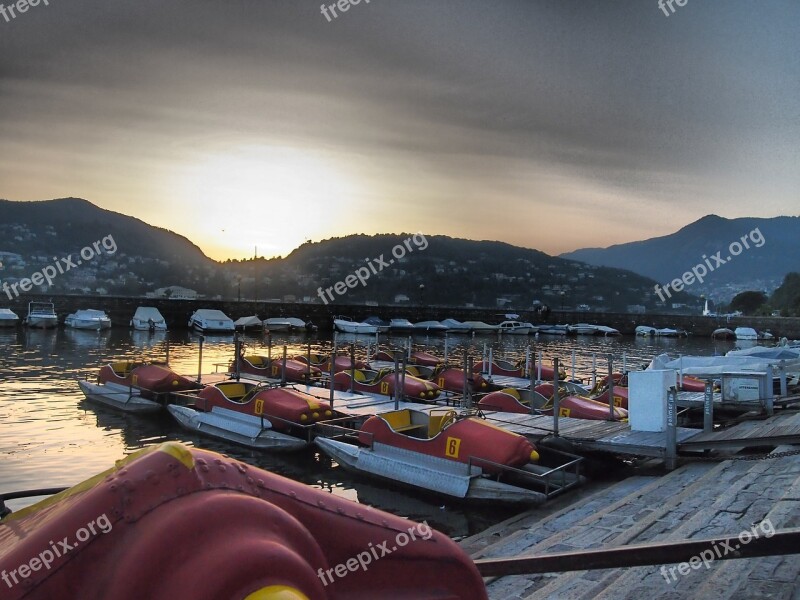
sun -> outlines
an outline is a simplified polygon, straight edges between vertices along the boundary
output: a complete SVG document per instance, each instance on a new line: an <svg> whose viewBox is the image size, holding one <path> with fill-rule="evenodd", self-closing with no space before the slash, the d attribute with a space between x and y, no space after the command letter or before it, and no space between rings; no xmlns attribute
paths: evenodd
<svg viewBox="0 0 800 600"><path fill-rule="evenodd" d="M208 153L181 170L178 192L182 195L183 205L188 207L184 222L189 231L189 237L203 249L206 254L216 259L250 257L256 251L263 256L285 255L308 239L328 237L344 223L356 193L355 184L334 159L313 151L287 146L249 146Z"/></svg>

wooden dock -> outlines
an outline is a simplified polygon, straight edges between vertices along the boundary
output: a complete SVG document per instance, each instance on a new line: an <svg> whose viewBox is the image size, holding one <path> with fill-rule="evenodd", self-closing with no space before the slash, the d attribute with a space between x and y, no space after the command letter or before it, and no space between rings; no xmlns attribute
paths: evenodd
<svg viewBox="0 0 800 600"><path fill-rule="evenodd" d="M786 411L765 419L745 421L734 426L709 432L701 432L679 444L678 449L683 451L694 450L727 449L735 449L764 446L773 446L787 444L800 444L800 411Z"/></svg>

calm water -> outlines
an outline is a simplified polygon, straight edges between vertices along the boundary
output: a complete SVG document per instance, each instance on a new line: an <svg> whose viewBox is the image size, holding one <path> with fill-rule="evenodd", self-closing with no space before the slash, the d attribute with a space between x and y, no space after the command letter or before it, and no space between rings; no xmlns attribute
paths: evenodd
<svg viewBox="0 0 800 600"><path fill-rule="evenodd" d="M344 497L414 519L426 521L455 538L473 534L514 514L513 510L466 509L434 497L426 497L401 489L391 489L345 473L313 449L293 455L272 455L198 437L179 428L168 416L131 416L85 403L76 380L94 376L100 364L123 357L164 360L166 335L170 337L170 363L180 374L198 374L199 336L186 332L153 334L116 329L101 333L61 330L0 332L0 491L72 485L112 466L115 460L145 446L169 440L205 447ZM452 336L447 341L450 357L462 357L465 349L479 359L485 345L492 347L495 358L515 358L523 356L530 345L543 352L547 363L556 355L570 372L574 349L577 375L588 377L592 367L592 353L596 353L600 375L607 371L606 355L613 354L617 370L625 355L629 369L644 365L655 355L663 352L707 355L723 353L733 347L732 343L698 339L562 338L507 336L501 340L494 336ZM233 337L207 337L203 349L203 373L213 372L215 363L227 363L233 355ZM331 348L330 339L275 334L272 338L272 353L277 356L287 344L290 355L305 352L310 341L315 352ZM414 349L427 349L442 355L446 339L438 336L414 336ZM249 347L267 353L266 337L245 338ZM380 336L381 349L405 343L409 338ZM374 344L374 338L357 340L357 354L364 354L366 340ZM336 338L340 347L355 340L352 336ZM16 510L31 501L17 501L9 504Z"/></svg>

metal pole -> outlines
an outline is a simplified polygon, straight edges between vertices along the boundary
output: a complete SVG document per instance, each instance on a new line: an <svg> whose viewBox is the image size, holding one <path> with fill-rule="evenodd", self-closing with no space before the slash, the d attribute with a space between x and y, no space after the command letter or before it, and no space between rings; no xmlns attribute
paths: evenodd
<svg viewBox="0 0 800 600"><path fill-rule="evenodd" d="M330 360L330 393L329 402L333 410L335 392L334 394L335 361L337 349L336 341L334 338L332 352Z"/></svg>
<svg viewBox="0 0 800 600"><path fill-rule="evenodd" d="M571 377L572 381L575 381L576 361L576 350L574 349L572 350L571 361Z"/></svg>
<svg viewBox="0 0 800 600"><path fill-rule="evenodd" d="M468 364L467 377L465 381L466 391L466 405L467 409L471 409L472 405L472 390L469 384L469 378L473 377L473 357L470 356L468 359Z"/></svg>
<svg viewBox="0 0 800 600"><path fill-rule="evenodd" d="M713 383L710 379L705 382L704 399L704 432L711 432L713 429Z"/></svg>
<svg viewBox="0 0 800 600"><path fill-rule="evenodd" d="M412 349L412 340L411 336L408 336L407 354L407 358L410 360L411 359Z"/></svg>
<svg viewBox="0 0 800 600"><path fill-rule="evenodd" d="M592 352L592 389L596 389L595 388L597 381L597 370L596 357L596 353Z"/></svg>
<svg viewBox="0 0 800 600"><path fill-rule="evenodd" d="M683 377L682 362L683 358L681 353L679 356L679 363L678 384L678 389L682 391L683 385Z"/></svg>
<svg viewBox="0 0 800 600"><path fill-rule="evenodd" d="M524 376L530 377L532 371L531 366L531 349L530 344L526 349L525 355L524 372Z"/></svg>
<svg viewBox="0 0 800 600"><path fill-rule="evenodd" d="M535 415L535 409L533 400L534 396L535 378L535 371L532 367L529 371L530 383L530 411L531 415Z"/></svg>
<svg viewBox="0 0 800 600"><path fill-rule="evenodd" d="M623 352L623 363L622 374L624 375L627 371L627 353L625 352Z"/></svg>
<svg viewBox="0 0 800 600"><path fill-rule="evenodd" d="M202 356L203 352L204 336L201 335L199 339L199 351L198 366L198 370L197 383L201 383L202 365Z"/></svg>
<svg viewBox="0 0 800 600"><path fill-rule="evenodd" d="M491 381L492 374L493 358L493 348L489 346L488 363L489 361L488 368L488 377Z"/></svg>
<svg viewBox="0 0 800 600"><path fill-rule="evenodd" d="M553 432L554 438L559 436L560 399L559 396L559 381L558 377L559 371L559 360L556 356L553 360L554 375L553 373L553 385L554 389L553 394L553 404L554 414L553 412L554 419Z"/></svg>
<svg viewBox="0 0 800 600"><path fill-rule="evenodd" d="M400 361L399 358L400 354L396 351L394 354L394 390L395 410L399 410L399 397L400 393L399 372L399 365Z"/></svg>
<svg viewBox="0 0 800 600"><path fill-rule="evenodd" d="M542 351L539 351L538 358L538 368L537 381L542 381L542 371L543 355Z"/></svg>
<svg viewBox="0 0 800 600"><path fill-rule="evenodd" d="M611 354L608 354L608 374L609 412L609 420L615 420L614 393L613 361L613 358Z"/></svg>
<svg viewBox="0 0 800 600"><path fill-rule="evenodd" d="M785 361L781 359L779 367L780 389L780 394L783 398L788 395Z"/></svg>
<svg viewBox="0 0 800 600"><path fill-rule="evenodd" d="M311 344L310 339L307 344L307 366L308 364L307 372L307 376L306 383L310 384L311 378Z"/></svg>
<svg viewBox="0 0 800 600"><path fill-rule="evenodd" d="M234 373L236 382L240 380L240 373L241 365L240 367L241 351L241 342L239 338L238 333L234 334L235 358L235 369Z"/></svg>
<svg viewBox="0 0 800 600"><path fill-rule="evenodd" d="M350 349L350 372L351 376L350 381L350 392L352 393L354 392L355 370L355 355L354 344L351 344Z"/></svg>
<svg viewBox="0 0 800 600"><path fill-rule="evenodd" d="M267 332L268 352L268 361L271 365L271 357L272 337L271 332Z"/></svg>
<svg viewBox="0 0 800 600"><path fill-rule="evenodd" d="M445 333L444 346L444 362L446 365L448 358L448 338L447 333Z"/></svg>
<svg viewBox="0 0 800 600"><path fill-rule="evenodd" d="M665 460L665 466L667 470L671 471L675 469L677 465L677 392L676 386L672 386L668 391L667 398L667 426L666 437Z"/></svg>
<svg viewBox="0 0 800 600"><path fill-rule="evenodd" d="M406 367L407 363L405 358L403 358L400 365L400 387L401 399L405 399L405 387Z"/></svg>
<svg viewBox="0 0 800 600"><path fill-rule="evenodd" d="M468 366L468 353L466 349L464 351L463 374L463 378L462 401L466 405L467 398L469 390L468 389L468 379L469 375Z"/></svg>
<svg viewBox="0 0 800 600"><path fill-rule="evenodd" d="M169 365L170 350L170 346L169 335L167 332L167 336L165 340L166 356L165 360L165 364Z"/></svg>
<svg viewBox="0 0 800 600"><path fill-rule="evenodd" d="M767 389L765 390L766 394L766 411L768 416L773 416L774 412L774 388L773 369L771 364L768 365L766 370L767 376L767 382L766 380Z"/></svg>
<svg viewBox="0 0 800 600"><path fill-rule="evenodd" d="M286 384L286 375L287 353L287 347L285 344L283 347L282 365L281 380L281 385L283 388Z"/></svg>

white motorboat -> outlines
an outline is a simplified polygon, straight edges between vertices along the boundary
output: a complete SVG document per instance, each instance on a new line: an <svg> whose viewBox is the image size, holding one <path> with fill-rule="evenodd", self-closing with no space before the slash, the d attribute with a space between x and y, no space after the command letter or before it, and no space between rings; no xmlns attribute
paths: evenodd
<svg viewBox="0 0 800 600"><path fill-rule="evenodd" d="M468 326L473 332L477 334L488 333L493 333L497 331L498 327L497 325L493 325L480 321L465 321L464 324Z"/></svg>
<svg viewBox="0 0 800 600"><path fill-rule="evenodd" d="M755 329L748 327L737 327L734 332L736 340L745 341L751 340L754 341L758 340L758 334Z"/></svg>
<svg viewBox="0 0 800 600"><path fill-rule="evenodd" d="M449 318L441 321L441 324L446 327L448 333L461 334L470 334L472 331L471 327L465 323L459 321L455 319Z"/></svg>
<svg viewBox="0 0 800 600"><path fill-rule="evenodd" d="M681 335L681 331L671 328L661 328L657 329L655 335L658 337L678 337Z"/></svg>
<svg viewBox="0 0 800 600"><path fill-rule="evenodd" d="M409 321L409 320L401 318L390 319L389 329L393 331L410 331L414 329L414 324Z"/></svg>
<svg viewBox="0 0 800 600"><path fill-rule="evenodd" d="M503 334L528 335L531 333L531 327L518 321L509 320L501 322L498 326L498 331Z"/></svg>
<svg viewBox="0 0 800 600"><path fill-rule="evenodd" d="M390 328L390 323L384 320L377 316L373 316L366 318L363 322L369 325L373 325L377 327L379 333L385 333L389 332Z"/></svg>
<svg viewBox="0 0 800 600"><path fill-rule="evenodd" d="M343 333L362 334L374 334L378 332L378 327L376 326L361 322L357 322L349 318L340 316L334 319L334 326L335 330Z"/></svg>
<svg viewBox="0 0 800 600"><path fill-rule="evenodd" d="M598 327L595 325L584 323L580 323L568 326L568 332L575 335L596 335L598 332Z"/></svg>
<svg viewBox="0 0 800 600"><path fill-rule="evenodd" d="M265 327L271 332L277 332L290 331L292 327L292 323L289 319L281 317L277 317L275 318L268 318L263 321Z"/></svg>
<svg viewBox="0 0 800 600"><path fill-rule="evenodd" d="M616 329L608 326L600 325L596 325L597 333L606 336L621 336L621 333Z"/></svg>
<svg viewBox="0 0 800 600"><path fill-rule="evenodd" d="M166 321L158 309L154 307L139 306L130 322L131 327L138 331L167 331L167 326Z"/></svg>
<svg viewBox="0 0 800 600"><path fill-rule="evenodd" d="M442 333L446 332L448 328L440 322L431 320L429 321L425 321L419 322L414 324L414 331L417 332L438 333Z"/></svg>
<svg viewBox="0 0 800 600"><path fill-rule="evenodd" d="M231 333L235 331L234 322L224 312L214 309L198 309L192 315L188 323L189 327L201 333Z"/></svg>
<svg viewBox="0 0 800 600"><path fill-rule="evenodd" d="M255 315L247 316L241 317L234 322L235 329L240 330L262 330L264 327L264 322Z"/></svg>
<svg viewBox="0 0 800 600"><path fill-rule="evenodd" d="M649 336L652 337L656 335L657 328L650 326L646 326L640 325L635 328L635 335L645 337Z"/></svg>
<svg viewBox="0 0 800 600"><path fill-rule="evenodd" d="M82 309L68 315L65 320L65 325L71 328L85 330L92 330L97 331L111 328L111 320L104 311L92 309Z"/></svg>
<svg viewBox="0 0 800 600"><path fill-rule="evenodd" d="M82 380L77 383L88 401L114 408L125 412L138 413L152 413L162 411L162 405L155 401L143 398L139 390L131 387L110 382L102 383L95 383Z"/></svg>
<svg viewBox="0 0 800 600"><path fill-rule="evenodd" d="M289 331L303 331L306 329L307 323L303 320L299 318L293 317L288 317L285 319L289 324Z"/></svg>
<svg viewBox="0 0 800 600"><path fill-rule="evenodd" d="M539 330L538 333L548 335L552 335L567 336L569 329L570 325L563 325L559 324L551 325L544 324L539 326Z"/></svg>
<svg viewBox="0 0 800 600"><path fill-rule="evenodd" d="M15 327L19 323L19 319L18 315L9 309L2 308L0 311L0 327Z"/></svg>
<svg viewBox="0 0 800 600"><path fill-rule="evenodd" d="M713 339L730 340L735 339L735 335L734 331L728 328L716 328L712 333L711 337Z"/></svg>
<svg viewBox="0 0 800 600"><path fill-rule="evenodd" d="M30 302L27 316L24 321L25 325L32 328L54 328L58 326L58 318L54 310L54 304L49 302Z"/></svg>

